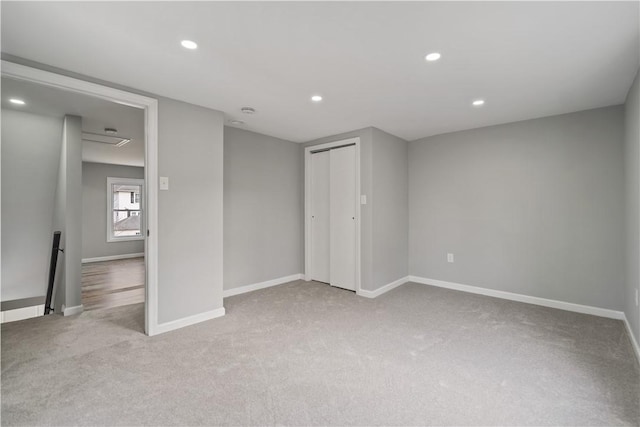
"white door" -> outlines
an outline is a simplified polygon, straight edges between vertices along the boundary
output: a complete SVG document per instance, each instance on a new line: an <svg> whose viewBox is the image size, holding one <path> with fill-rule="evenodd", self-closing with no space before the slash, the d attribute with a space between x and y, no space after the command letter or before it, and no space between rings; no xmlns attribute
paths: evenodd
<svg viewBox="0 0 640 427"><path fill-rule="evenodd" d="M355 261L356 247L356 230L355 226L356 206L355 145L329 150L330 200L330 248L329 252L330 260L330 284L334 286L355 291L356 275L356 265Z"/></svg>
<svg viewBox="0 0 640 427"><path fill-rule="evenodd" d="M311 266L311 279L321 282L330 283L330 248L329 244L330 234L330 194L329 165L330 157L329 150L311 154L311 257L312 261Z"/></svg>

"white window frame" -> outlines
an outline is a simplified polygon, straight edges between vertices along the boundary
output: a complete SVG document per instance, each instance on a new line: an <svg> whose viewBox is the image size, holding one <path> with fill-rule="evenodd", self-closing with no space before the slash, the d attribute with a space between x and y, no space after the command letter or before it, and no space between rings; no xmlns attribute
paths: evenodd
<svg viewBox="0 0 640 427"><path fill-rule="evenodd" d="M107 242L116 242L129 241L144 240L145 227L144 224L144 179L121 178L115 177L107 177ZM140 186L141 190L140 201L140 226L141 234L137 236L114 236L113 231L113 193L112 191L113 185L135 185Z"/></svg>

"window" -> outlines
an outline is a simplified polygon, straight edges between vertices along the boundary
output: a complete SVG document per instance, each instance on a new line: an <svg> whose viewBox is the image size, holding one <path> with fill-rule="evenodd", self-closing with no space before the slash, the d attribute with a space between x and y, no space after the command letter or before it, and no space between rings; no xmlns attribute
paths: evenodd
<svg viewBox="0 0 640 427"><path fill-rule="evenodd" d="M144 180L140 179L134 179L107 177L107 241L111 242L133 240L144 240L143 232L144 228L143 219L143 196Z"/></svg>

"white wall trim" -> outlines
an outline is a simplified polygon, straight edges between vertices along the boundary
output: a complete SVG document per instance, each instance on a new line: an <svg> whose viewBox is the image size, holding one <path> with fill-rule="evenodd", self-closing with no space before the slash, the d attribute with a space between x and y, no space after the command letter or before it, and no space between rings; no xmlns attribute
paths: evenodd
<svg viewBox="0 0 640 427"><path fill-rule="evenodd" d="M158 174L158 100L153 98L66 76L2 60L1 65L1 75L23 81L27 81L72 92L99 98L116 103L142 109L145 113L145 160L144 177L146 194L144 205L146 209L145 221L146 229L150 231L149 237L145 235L146 290L145 307L145 330L148 335L155 335L158 322Z"/></svg>
<svg viewBox="0 0 640 427"><path fill-rule="evenodd" d="M635 337L628 320L624 314L622 319L624 323L635 354L638 361L640 364L640 347Z"/></svg>
<svg viewBox="0 0 640 427"><path fill-rule="evenodd" d="M0 323L6 323L16 321L43 316L44 314L44 304L40 304L42 305L31 306L8 310L2 311L0 314Z"/></svg>
<svg viewBox="0 0 640 427"><path fill-rule="evenodd" d="M82 263L92 263L97 262L108 261L133 258L144 257L145 253L132 253L130 254L124 254L107 256L99 257L86 258L82 259Z"/></svg>
<svg viewBox="0 0 640 427"><path fill-rule="evenodd" d="M300 273L266 281L243 286L233 288L229 289L223 291L223 297L228 297L253 291L275 286L294 281L303 279L305 275Z"/></svg>
<svg viewBox="0 0 640 427"><path fill-rule="evenodd" d="M375 298L408 282L409 280L409 276L404 277L383 286L373 291L361 289L357 294L364 297L371 298Z"/></svg>
<svg viewBox="0 0 640 427"><path fill-rule="evenodd" d="M409 281L412 282L461 291L515 301L580 313L621 320L624 318L624 312L577 304L537 297L473 286L433 279L425 278L414 276L409 276Z"/></svg>
<svg viewBox="0 0 640 427"><path fill-rule="evenodd" d="M225 316L225 308L224 307L217 309L194 315L172 321L158 324L155 330L155 334L159 334L171 331L220 317Z"/></svg>
<svg viewBox="0 0 640 427"><path fill-rule="evenodd" d="M322 150L349 144L354 144L356 161L355 167L356 181L356 245L355 252L356 274L356 292L358 295L361 290L361 207L360 199L362 193L361 184L361 144L360 137L355 137L311 146L305 148L304 163L305 161L305 192L304 196L305 200L305 227L304 231L305 237L305 267L304 280L308 281L312 280L311 273L312 259L311 248L312 250L311 235L311 178L310 174L311 160L311 154L313 151Z"/></svg>
<svg viewBox="0 0 640 427"><path fill-rule="evenodd" d="M67 307L63 306L62 311L63 316L68 316L80 314L84 311L83 305L82 304L77 306Z"/></svg>

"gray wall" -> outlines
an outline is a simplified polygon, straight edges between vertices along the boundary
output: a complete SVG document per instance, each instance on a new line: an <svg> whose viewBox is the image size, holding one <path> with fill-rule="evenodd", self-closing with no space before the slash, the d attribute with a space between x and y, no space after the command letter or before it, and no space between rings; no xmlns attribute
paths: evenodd
<svg viewBox="0 0 640 427"><path fill-rule="evenodd" d="M62 133L62 119L49 117L11 110L2 109L1 182L2 251L1 280L2 284L1 297L2 301L6 301L40 296L44 296L46 292L51 247L52 217L60 157Z"/></svg>
<svg viewBox="0 0 640 427"><path fill-rule="evenodd" d="M83 212L82 231L82 259L90 258L139 253L144 253L144 241L107 242L107 177L144 179L144 167L139 167L83 162L82 167L82 178L83 182L82 193Z"/></svg>
<svg viewBox="0 0 640 427"><path fill-rule="evenodd" d="M625 301L624 309L628 321L635 335L637 341L640 342L640 312L635 302L635 294L640 287L640 106L640 74L637 74L627 97L625 108L625 144L624 148L625 170L626 227L626 285L624 297Z"/></svg>
<svg viewBox="0 0 640 427"><path fill-rule="evenodd" d="M304 143L304 147L326 143L356 137L360 137L360 166L361 184L360 195L366 195L369 200L372 193L373 179L372 174L373 160L372 162L373 142L373 128L369 127L323 138ZM361 212L361 288L367 290L375 290L372 273L373 253L373 212L371 203L367 200L367 205L361 205ZM304 154L301 154L301 160L304 164Z"/></svg>
<svg viewBox="0 0 640 427"><path fill-rule="evenodd" d="M58 230L62 232L60 247L65 250L58 262L58 271L56 275L55 294L55 312L63 312L62 305L69 307L81 306L81 269L82 221L82 142L81 138L82 128L82 119L77 116L65 116L63 123L63 129L62 142L53 216L53 230Z"/></svg>
<svg viewBox="0 0 640 427"><path fill-rule="evenodd" d="M159 176L166 176L170 178L169 191L159 191L158 213L159 217L159 272L159 304L158 308L159 324L222 308L223 302L223 114L217 111L165 98L159 98Z"/></svg>
<svg viewBox="0 0 640 427"><path fill-rule="evenodd" d="M410 243L409 270L412 275L616 310L622 310L624 296L623 175L623 109L619 106L435 136L412 142L409 147L409 223ZM455 264L447 263L446 253L455 253Z"/></svg>
<svg viewBox="0 0 640 427"><path fill-rule="evenodd" d="M373 128L373 140L372 193L368 201L371 205L373 226L372 230L373 250L372 277L373 283L372 290L408 276L408 142L378 129Z"/></svg>
<svg viewBox="0 0 640 427"><path fill-rule="evenodd" d="M302 147L298 144L256 133L225 126L224 131L224 290L301 273L304 271L304 230L303 226L304 212L304 167L301 159Z"/></svg>

